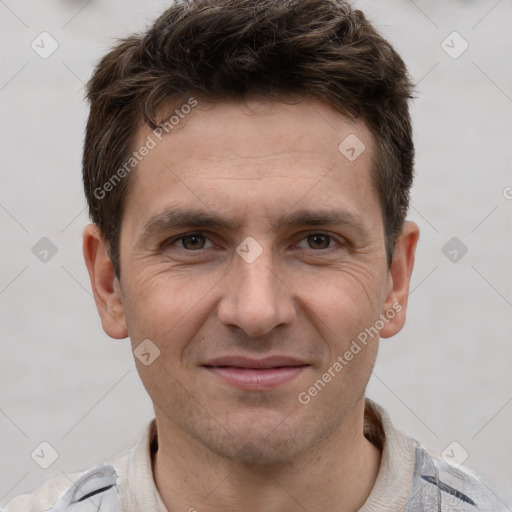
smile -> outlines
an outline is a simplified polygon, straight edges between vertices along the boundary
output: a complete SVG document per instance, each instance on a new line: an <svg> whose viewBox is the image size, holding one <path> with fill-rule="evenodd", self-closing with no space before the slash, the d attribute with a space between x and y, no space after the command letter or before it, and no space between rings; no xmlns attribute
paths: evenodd
<svg viewBox="0 0 512 512"><path fill-rule="evenodd" d="M302 373L310 365L297 359L279 356L257 360L231 356L210 361L206 364L202 365L206 370L219 379L228 384L239 388L245 391L259 391L273 389L282 385L292 380Z"/></svg>

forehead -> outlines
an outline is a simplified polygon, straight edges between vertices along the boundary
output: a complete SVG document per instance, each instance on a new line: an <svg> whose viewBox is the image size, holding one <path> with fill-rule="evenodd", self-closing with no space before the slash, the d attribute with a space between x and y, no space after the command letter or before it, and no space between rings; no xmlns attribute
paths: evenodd
<svg viewBox="0 0 512 512"><path fill-rule="evenodd" d="M135 146L142 146L149 135L156 139L160 146L173 143L184 150L194 148L193 155L195 159L222 157L224 161L238 157L249 158L274 157L278 155L322 154L333 163L333 156L337 158L343 156L339 146L349 136L356 136L359 140L351 138L346 146L350 146L351 139L361 149L359 142L364 143L367 155L373 153L374 145L373 137L362 120L351 120L323 102L310 100L285 103L280 103L266 99L253 99L242 102L225 102L211 103L199 102L195 108L185 110L186 103L173 105L161 111L160 116L164 123L167 122L168 129L158 133L156 138L147 126L140 127L137 132ZM184 154L182 160L192 155Z"/></svg>
<svg viewBox="0 0 512 512"><path fill-rule="evenodd" d="M161 112L162 121L172 120L168 132L156 132L145 126L138 129L133 150L145 146L150 139L155 142L154 146L138 164L131 178L130 192L126 200L126 211L135 206L143 214L164 209L167 204L178 199L190 205L196 203L208 208L234 207L237 200L240 205L256 204L256 197L269 199L260 203L265 208L282 206L287 209L299 200L304 208L308 201L317 202L320 196L324 202L333 204L342 200L354 209L367 207L367 203L379 203L371 184L370 172L375 152L374 138L361 120L350 120L323 102L304 101L296 103L279 103L263 100L254 100L242 103L226 102L205 104L200 102L194 108L181 110L178 104ZM253 207L253 214L262 213Z"/></svg>

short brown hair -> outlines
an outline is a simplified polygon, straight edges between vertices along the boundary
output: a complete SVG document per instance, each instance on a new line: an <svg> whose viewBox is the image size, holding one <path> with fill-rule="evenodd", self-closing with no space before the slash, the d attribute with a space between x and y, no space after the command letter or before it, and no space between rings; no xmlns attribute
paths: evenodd
<svg viewBox="0 0 512 512"><path fill-rule="evenodd" d="M332 0L178 0L159 17L146 33L123 39L100 61L87 85L87 98L90 102L90 115L87 123L83 157L83 181L92 221L98 225L107 244L116 274L120 278L119 239L124 202L131 179L124 177L108 189L107 196L103 187L130 156L136 130L144 122L153 129L159 125L157 118L159 108L170 101L183 102L191 96L215 101L247 99L255 95L278 100L291 96L321 100L349 118L363 119L377 141L377 153L371 175L379 197L384 223L388 264L392 259L396 239L401 231L407 211L413 176L414 151L408 101L412 96L412 86L404 62L389 43L377 33L361 11L355 10L345 1Z"/></svg>

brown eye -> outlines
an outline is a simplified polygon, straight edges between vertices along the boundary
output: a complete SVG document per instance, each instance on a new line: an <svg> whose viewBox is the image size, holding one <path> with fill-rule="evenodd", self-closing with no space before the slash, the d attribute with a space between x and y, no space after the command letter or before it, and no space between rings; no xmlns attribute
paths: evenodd
<svg viewBox="0 0 512 512"><path fill-rule="evenodd" d="M183 236L178 240L181 240L183 248L189 250L193 250L202 249L205 244L205 237L200 234L192 234Z"/></svg>
<svg viewBox="0 0 512 512"><path fill-rule="evenodd" d="M308 243L311 248L318 249L324 249L328 248L331 240L331 237L328 235L319 233L317 234L312 234L307 237Z"/></svg>
<svg viewBox="0 0 512 512"><path fill-rule="evenodd" d="M200 253L203 249L206 250L214 248L215 245L208 236L200 232L188 232L162 242L161 249L165 251L172 251L176 250L189 253L194 252Z"/></svg>

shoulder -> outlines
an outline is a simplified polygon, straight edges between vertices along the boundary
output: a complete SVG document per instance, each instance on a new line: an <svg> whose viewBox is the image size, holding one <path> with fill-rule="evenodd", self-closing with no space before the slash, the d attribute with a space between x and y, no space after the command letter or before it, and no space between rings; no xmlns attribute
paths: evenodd
<svg viewBox="0 0 512 512"><path fill-rule="evenodd" d="M151 444L156 437L156 426L153 418L146 427L143 434L135 446L118 453L102 463L82 472L76 472L69 475L63 474L48 480L31 493L18 496L8 502L0 502L0 512L64 512L68 511L79 512L87 512L93 510L100 510L104 512L119 512L122 506L126 509L135 510L127 498L133 494L133 479L140 478L140 474L149 474L152 478L151 467Z"/></svg>
<svg viewBox="0 0 512 512"><path fill-rule="evenodd" d="M432 454L419 444L416 448L416 459L414 475L409 496L406 512L412 512L428 510L471 512L479 511L498 512L509 510L478 473L464 466L452 464Z"/></svg>
<svg viewBox="0 0 512 512"><path fill-rule="evenodd" d="M69 479L65 476L59 476L49 479L41 485L34 491L28 494L22 494L5 503L0 503L0 512L42 512L52 507L59 497L70 485L74 481L79 477L80 473L69 474Z"/></svg>
<svg viewBox="0 0 512 512"><path fill-rule="evenodd" d="M91 504L106 512L120 512L119 495L117 484L118 474L113 466L104 464L89 469L81 473L55 477L46 481L32 493L21 495L16 497L0 508L0 512L64 512L70 510L77 512L91 510Z"/></svg>

